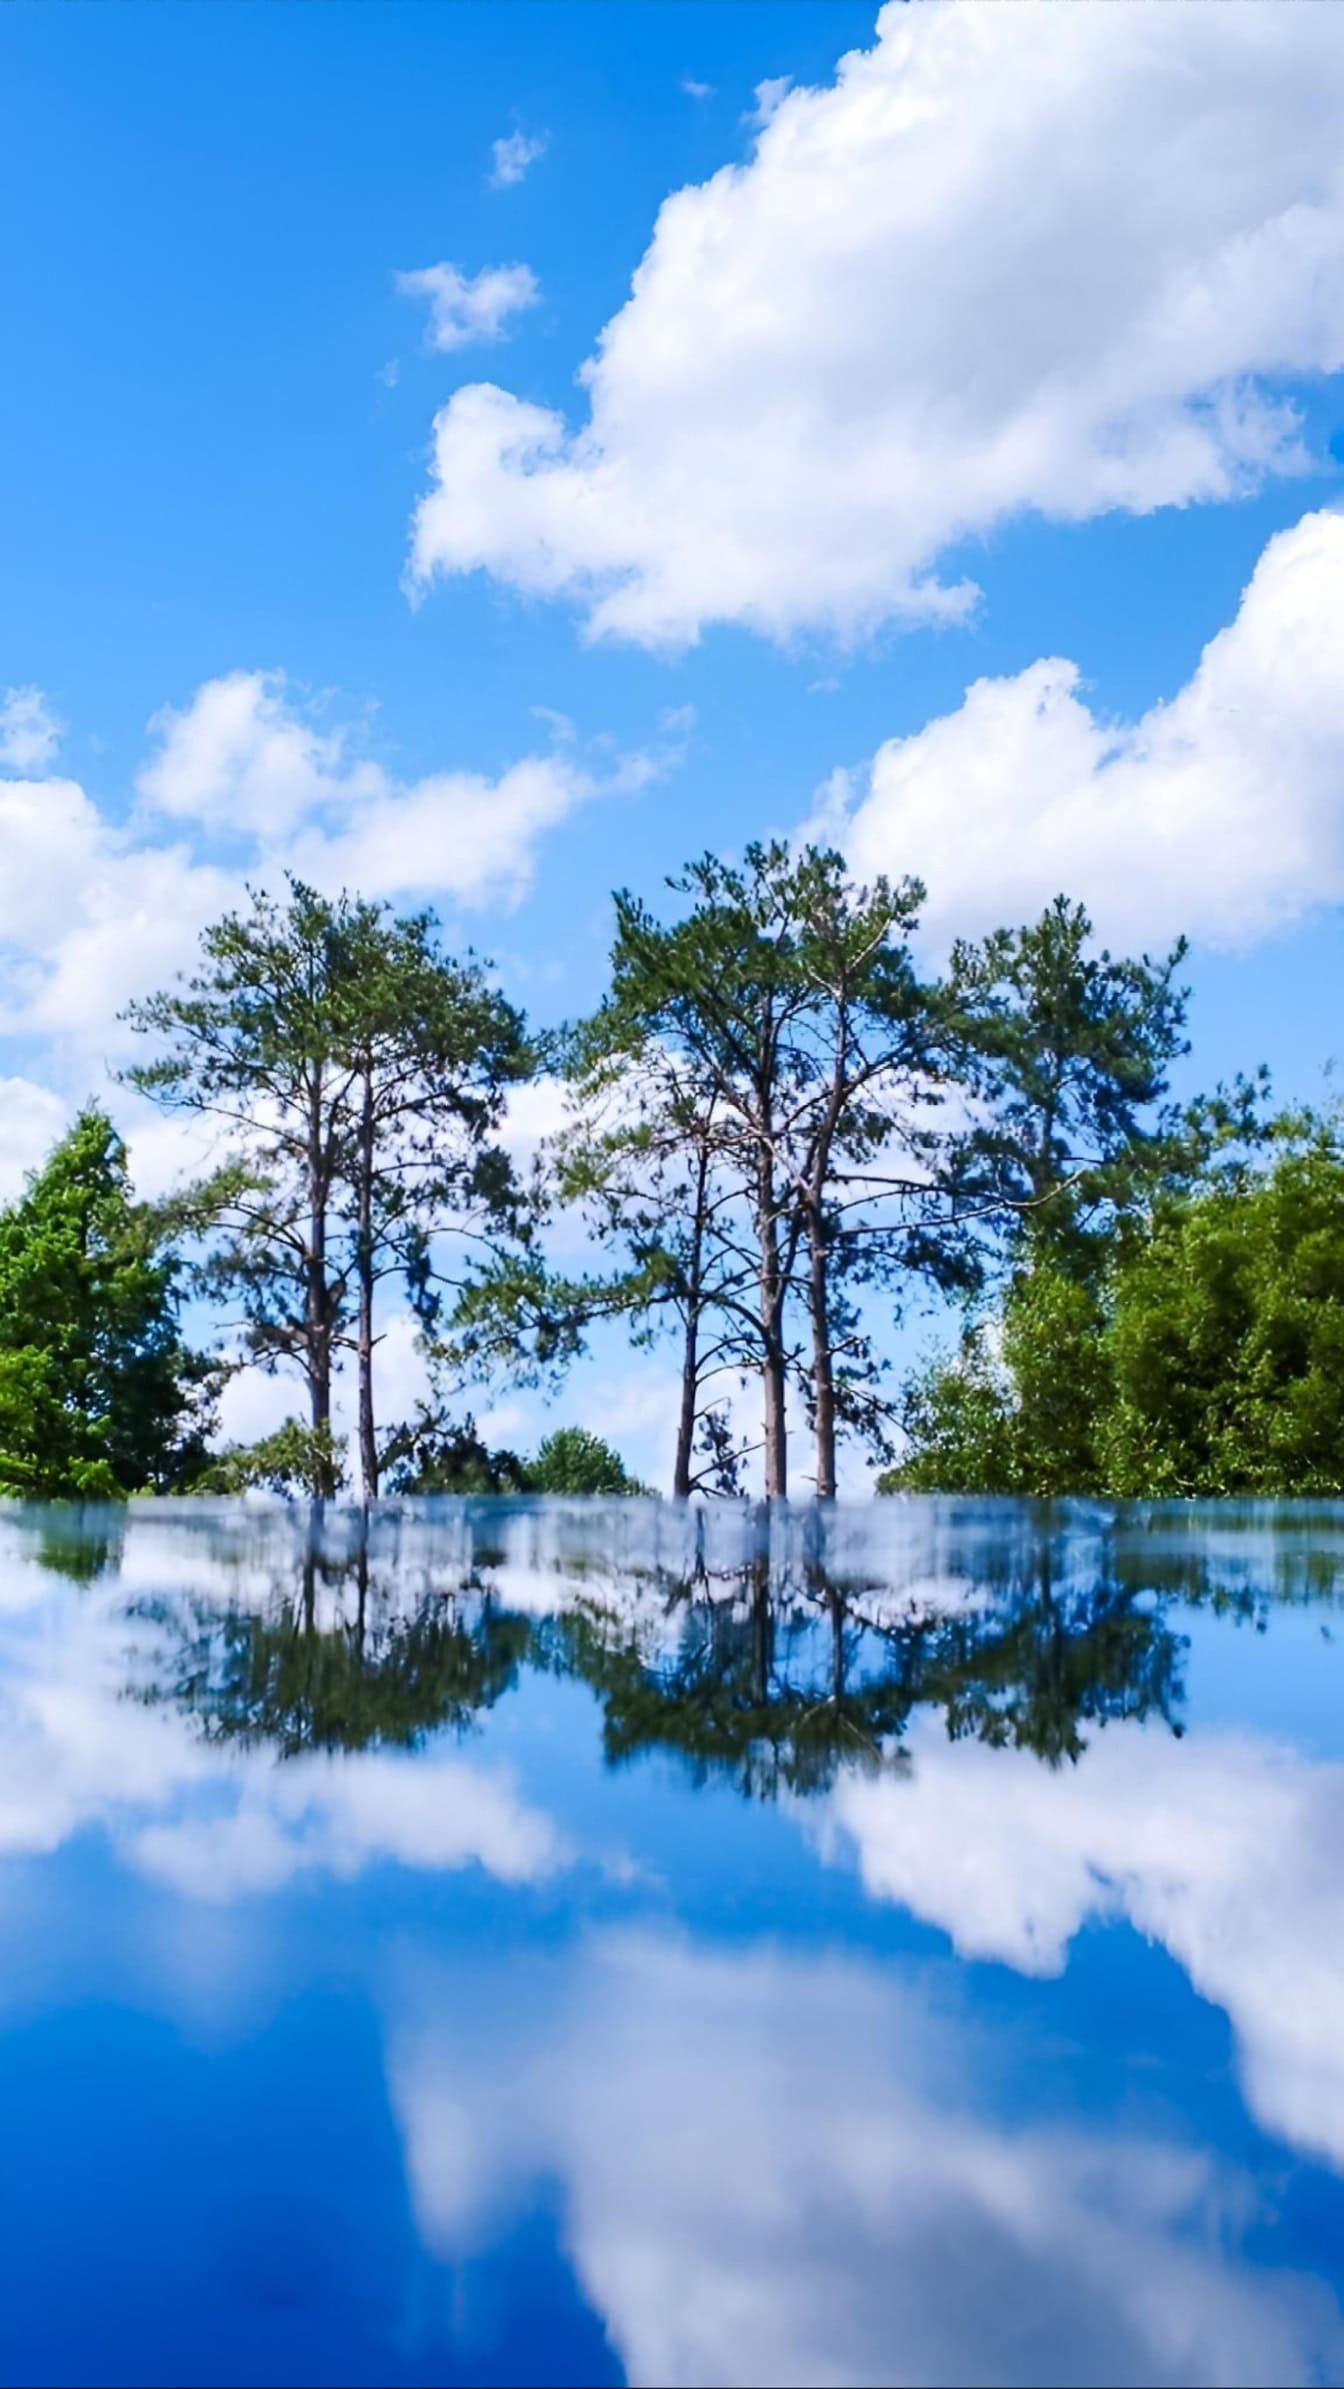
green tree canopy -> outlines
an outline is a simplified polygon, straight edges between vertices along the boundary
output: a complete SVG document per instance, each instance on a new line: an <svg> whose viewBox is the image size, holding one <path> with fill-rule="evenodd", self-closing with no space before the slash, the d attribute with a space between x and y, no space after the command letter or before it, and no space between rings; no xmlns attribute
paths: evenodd
<svg viewBox="0 0 1344 2389"><path fill-rule="evenodd" d="M222 1303L238 1305L250 1355L266 1369L297 1368L308 1392L313 1494L337 1490L331 1422L333 1368L342 1350L357 1357L359 1450L365 1495L377 1493L381 1460L374 1403L375 1301L382 1280L399 1275L425 1317L435 1308L435 1239L513 1220L516 1206L511 1171L495 1139L507 1085L532 1067L520 1018L491 985L477 960L446 957L431 913L398 919L386 906L345 895L331 900L293 879L283 901L253 890L247 910L225 917L204 933L201 967L191 979L131 1007L129 1019L157 1050L128 1075L141 1090L166 1106L198 1114L218 1127L226 1158L212 1189L209 1220L214 1232L205 1283Z"/></svg>
<svg viewBox="0 0 1344 2389"><path fill-rule="evenodd" d="M623 1495L644 1493L647 1489L630 1476L618 1453L598 1435L579 1426L558 1429L542 1441L534 1460L526 1464L526 1489L538 1493L560 1495Z"/></svg>
<svg viewBox="0 0 1344 2389"><path fill-rule="evenodd" d="M907 1391L908 1454L881 1489L1035 1493L1098 1492L1121 1496L1338 1494L1344 1490L1344 1160L1333 1128L1317 1121L1282 1139L1269 1168L1242 1167L1191 1188L1160 1194L1147 1219L1107 1245L1103 1270L1087 1283L1045 1250L1014 1276L996 1318L967 1334L956 1357L925 1370Z"/></svg>
<svg viewBox="0 0 1344 2389"><path fill-rule="evenodd" d="M192 1482L204 1463L214 1378L207 1362L187 1349L180 1330L180 1267L165 1216L133 1200L123 1142L104 1112L86 1108L14 1205L0 1215L0 1481L8 1491L39 1497L118 1497L141 1490L172 1491Z"/></svg>

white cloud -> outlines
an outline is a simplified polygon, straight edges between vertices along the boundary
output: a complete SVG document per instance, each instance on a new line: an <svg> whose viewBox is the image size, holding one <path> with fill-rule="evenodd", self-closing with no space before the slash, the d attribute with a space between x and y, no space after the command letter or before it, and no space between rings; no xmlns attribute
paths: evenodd
<svg viewBox="0 0 1344 2389"><path fill-rule="evenodd" d="M1196 2150L1124 2130L1051 2120L1049 2082L1033 2084L1031 2120L1007 2124L994 2113L993 2050L910 1981L909 1969L810 1959L771 1948L719 1952L654 1935L607 1937L530 1972L526 1999L423 1981L424 2019L393 2032L389 2071L417 2220L429 2245L451 2262L496 2236L545 2181L564 2197L564 2246L631 2382L860 2383L1097 2379L1143 2382L1304 2382L1330 2370L1341 2342L1338 2308L1321 2287L1244 2261L1237 2222L1256 2213L1255 2185Z"/></svg>
<svg viewBox="0 0 1344 2389"><path fill-rule="evenodd" d="M396 276L397 288L404 296L425 298L429 304L428 346L437 351L449 352L468 345L493 342L502 338L509 316L538 304L540 289L534 273L525 263L485 268L470 278L447 262Z"/></svg>
<svg viewBox="0 0 1344 2389"><path fill-rule="evenodd" d="M652 751L617 752L604 741L589 741L586 762L572 737L560 752L526 754L496 774L442 771L404 782L359 752L350 727L320 728L277 672L237 671L203 684L183 709L163 708L151 725L158 744L136 780L141 812L129 826L111 821L78 783L67 779L0 781L0 1032L52 1035L70 1041L69 1065L82 1077L133 1042L115 1017L127 1002L190 963L201 928L241 898L244 878L274 888L291 868L332 892L345 885L372 897L452 900L471 907L518 900L529 884L539 840L583 801L633 791L676 763L678 738L662 735ZM180 833L166 845L155 834L160 816Z"/></svg>
<svg viewBox="0 0 1344 2389"><path fill-rule="evenodd" d="M18 946L56 936L69 916L70 895L101 851L104 832L98 811L79 784L64 779L0 781L0 944Z"/></svg>
<svg viewBox="0 0 1344 2389"><path fill-rule="evenodd" d="M137 776L137 791L153 810L234 834L275 834L321 804L355 792L341 776L344 740L340 733L322 735L289 704L284 673L237 670L202 684L185 710L163 707L149 725L160 741L158 752ZM362 784L376 791L378 775L365 773Z"/></svg>
<svg viewBox="0 0 1344 2389"><path fill-rule="evenodd" d="M6 1025L70 1040L76 1065L87 1076L98 1060L128 1052L135 1041L118 1016L126 1004L169 979L192 960L201 930L240 897L240 883L233 874L194 860L185 847L140 847L101 825L99 841L81 876L68 882L64 918L57 933L41 940L31 938L17 978L22 1001Z"/></svg>
<svg viewBox="0 0 1344 2389"><path fill-rule="evenodd" d="M22 1192L26 1174L40 1165L68 1125L67 1106L50 1089L22 1076L0 1079L0 1202L9 1202Z"/></svg>
<svg viewBox="0 0 1344 2389"><path fill-rule="evenodd" d="M764 79L755 86L753 107L748 113L747 120L761 130L768 125L793 86L793 78L788 74Z"/></svg>
<svg viewBox="0 0 1344 2389"><path fill-rule="evenodd" d="M681 79L681 89L688 96L697 101L705 101L714 96L715 87L710 83L687 76Z"/></svg>
<svg viewBox="0 0 1344 2389"><path fill-rule="evenodd" d="M886 617L955 618L974 593L935 574L946 549L1028 510L1063 521L1233 496L1304 463L1301 428L1283 381L1344 366L1344 19L1337 10L1256 0L1231 9L1133 1L1109 9L889 5L873 46L841 59L833 86L776 94L749 161L668 197L626 303L583 372L591 413L581 429L488 383L459 388L435 420L432 487L415 515L411 567L420 580L483 568L526 592L579 599L592 629L659 645L692 641L708 621L738 622L782 638L807 625L853 636Z"/></svg>
<svg viewBox="0 0 1344 2389"><path fill-rule="evenodd" d="M316 1757L244 1770L231 1787L239 1796L222 1814L154 1820L130 1832L127 1852L140 1869L190 1897L226 1903L242 1894L275 1890L308 1869L348 1877L380 1860L438 1873L478 1864L499 1881L516 1884L539 1881L564 1864L567 1852L549 1817L523 1802L508 1771L484 1769L449 1754L420 1757L370 1751L330 1758Z"/></svg>
<svg viewBox="0 0 1344 2389"><path fill-rule="evenodd" d="M544 155L548 144L548 135L530 135L519 129L494 141L491 148L492 163L489 178L492 187L501 188L515 185L522 181L529 168Z"/></svg>
<svg viewBox="0 0 1344 2389"><path fill-rule="evenodd" d="M1095 1736L1079 1769L1053 1772L1030 1754L948 1742L939 1722L922 1717L910 1733L913 1773L906 1778L845 1776L822 1812L797 1811L805 1830L828 1847L828 1825L854 1843L866 1890L945 1928L963 1957L995 1959L1032 1975L1062 1973L1069 1942L1089 1918L1124 1915L1141 1934L1164 1945L1200 1995L1226 2011L1237 2039L1248 2100L1267 2129L1344 2168L1344 2055L1338 2031L1338 1958L1344 1924L1344 1765L1319 1763L1255 1735L1207 1732L1180 1742L1162 1730L1116 1723Z"/></svg>
<svg viewBox="0 0 1344 2389"><path fill-rule="evenodd" d="M44 770L54 756L60 741L62 726L52 713L41 690L33 686L10 687L0 699L0 766L22 773Z"/></svg>
<svg viewBox="0 0 1344 2389"><path fill-rule="evenodd" d="M440 773L406 786L387 785L380 796L353 809L345 822L332 828L309 830L296 840L286 860L325 887L348 886L369 897L444 893L469 906L519 899L530 881L537 839L606 784L561 755L525 756L494 779L481 773Z"/></svg>
<svg viewBox="0 0 1344 2389"><path fill-rule="evenodd" d="M310 1870L350 1877L378 1861L440 1872L477 1864L506 1884L535 1883L570 1861L568 1846L547 1813L524 1799L507 1767L478 1765L443 1747L416 1756L376 1750L300 1758L281 1768L264 1749L211 1747L193 1720L168 1701L147 1706L125 1697L143 1656L143 1632L126 1619L127 1591L180 1599L185 1585L242 1602L249 1596L248 1574L203 1540L149 1518L129 1518L121 1573L73 1604L59 1581L24 1563L22 1535L7 1528L0 1637L5 1731L0 1740L0 1856L51 1852L80 1830L101 1829L132 1866L190 1898L218 1903L274 1889ZM269 1596L268 1564L292 1565L294 1547L285 1522L272 1518L234 1556L254 1563L257 1597Z"/></svg>
<svg viewBox="0 0 1344 2389"><path fill-rule="evenodd" d="M882 746L862 778L838 774L808 830L841 844L859 875L916 873L929 888L925 925L935 941L1033 917L1060 891L1085 901L1103 935L1139 945L1186 931L1210 943L1246 942L1267 934L1318 902L1344 897L1344 515L1322 511L1269 541L1233 621L1208 643L1188 684L1131 724L1108 722L1088 705L1076 664L1045 657L1014 676L975 682L957 711Z"/></svg>

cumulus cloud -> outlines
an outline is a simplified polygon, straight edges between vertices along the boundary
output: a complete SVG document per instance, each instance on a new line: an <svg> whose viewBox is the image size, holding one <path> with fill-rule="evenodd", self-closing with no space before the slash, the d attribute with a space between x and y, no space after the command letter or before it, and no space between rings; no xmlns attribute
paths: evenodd
<svg viewBox="0 0 1344 2389"><path fill-rule="evenodd" d="M480 1765L442 1748L416 1758L379 1750L299 1759L279 1770L264 1750L243 1748L222 1755L171 1702L145 1706L124 1697L135 1672L135 1634L124 1613L128 1590L180 1599L185 1583L245 1600L248 1571L203 1556L202 1541L131 1521L120 1576L73 1605L58 1582L23 1561L21 1539L10 1529L5 1538L5 1604L0 1616L0 1661L5 1731L0 1740L0 1856L44 1854L90 1826L104 1832L131 1866L189 1897L218 1903L273 1889L311 1870L351 1876L380 1861L442 1873L475 1864L510 1885L538 1881L569 1861L569 1849L548 1814L524 1800L508 1768Z"/></svg>
<svg viewBox="0 0 1344 2389"><path fill-rule="evenodd" d="M1029 510L1059 521L1232 497L1304 464L1303 430L1283 383L1344 366L1344 21L1335 10L1251 0L1237 8L1181 8L1138 0L1120 9L886 6L872 47L841 59L833 85L757 95L764 119L749 160L668 197L624 305L583 370L590 413L581 428L490 383L459 388L435 420L431 485L413 521L412 571L420 580L482 568L528 593L577 599L591 629L657 645L690 642L709 621L740 622L779 638L809 626L852 637L884 618L955 618L974 599L965 581L937 577L944 551Z"/></svg>
<svg viewBox="0 0 1344 2389"><path fill-rule="evenodd" d="M396 276L397 288L404 295L429 301L428 345L436 351L449 352L468 345L493 342L502 338L509 317L538 303L540 291L534 272L524 263L484 268L474 276L464 276L456 266L446 262Z"/></svg>
<svg viewBox="0 0 1344 2389"><path fill-rule="evenodd" d="M67 1106L49 1089L21 1075L0 1079L0 1202L11 1202L22 1190L26 1174L39 1165L67 1127Z"/></svg>
<svg viewBox="0 0 1344 2389"><path fill-rule="evenodd" d="M492 165L488 178L493 188L512 187L522 181L530 167L544 155L548 144L547 135L531 135L519 129L494 141L491 148Z"/></svg>
<svg viewBox="0 0 1344 2389"><path fill-rule="evenodd" d="M882 746L863 775L837 774L807 830L842 845L859 875L916 873L929 887L925 924L935 941L1033 917L1061 890L1084 900L1104 935L1135 944L1188 932L1209 943L1245 943L1271 932L1317 902L1344 899L1344 718L1338 698L1344 674L1344 515L1321 511L1269 541L1232 621L1208 643L1191 678L1175 697L1129 723L1108 721L1090 705L1076 664L1047 657L1012 676L974 682L957 711Z"/></svg>
<svg viewBox="0 0 1344 2389"><path fill-rule="evenodd" d="M890 1963L882 1969L763 1949L725 1953L654 1935L605 1937L529 1976L526 2004L486 1985L449 2002L431 1979L420 1988L427 2019L394 2029L389 2069L418 2223L430 2246L450 2261L490 2240L543 2182L560 2186L567 2254L631 2382L941 2382L1088 2378L1139 2382L1308 2381L1335 2362L1341 2322L1328 2292L1244 2261L1233 2217L1255 2212L1255 2186L1201 2153L1149 2136L1048 2120L1049 2088L1036 2083L1031 2120L1005 2123L994 2111L991 2052Z"/></svg>
<svg viewBox="0 0 1344 2389"><path fill-rule="evenodd" d="M853 1845L867 1891L944 1928L963 1957L996 1959L1031 1975L1060 1974L1071 1939L1091 1917L1124 1916L1146 1937L1165 1946L1200 1995L1226 2011L1235 2032L1248 2100L1267 2129L1344 2168L1344 2057L1337 2028L1338 1953L1344 1929L1344 1765L1321 1763L1251 1733L1206 1733L1183 1741L1134 1725L1114 1725L1096 1737L1077 1773L1052 1773L1030 1755L948 1742L935 1720L920 1719L911 1733L912 1773L905 1779L847 1776L830 1797L823 1821L800 1809L800 1822L826 1846Z"/></svg>
<svg viewBox="0 0 1344 2389"><path fill-rule="evenodd" d="M158 751L138 774L137 791L152 809L215 829L253 834L274 832L349 789L341 777L345 741L340 733L323 735L289 705L283 673L237 670L202 684L185 709L164 708L151 719L150 730L159 740ZM364 786L376 785L376 777L365 776Z"/></svg>
<svg viewBox="0 0 1344 2389"><path fill-rule="evenodd" d="M81 1048L85 1075L92 1043L103 1056L127 1042L115 1016L128 1001L189 963L202 927L241 897L243 878L274 887L292 869L330 892L347 885L370 897L451 900L468 907L516 902L529 884L539 840L583 801L636 790L677 762L682 741L675 726L645 751L618 752L602 741L525 755L496 774L447 770L403 781L361 751L356 729L319 721L278 672L237 671L203 684L185 707L163 709L150 724L156 745L136 780L140 811L130 824L113 821L78 783L64 778L0 780L0 1032L61 1036Z"/></svg>
<svg viewBox="0 0 1344 2389"><path fill-rule="evenodd" d="M52 713L41 689L31 686L8 688L0 699L0 766L19 772L43 771L55 756L63 727Z"/></svg>

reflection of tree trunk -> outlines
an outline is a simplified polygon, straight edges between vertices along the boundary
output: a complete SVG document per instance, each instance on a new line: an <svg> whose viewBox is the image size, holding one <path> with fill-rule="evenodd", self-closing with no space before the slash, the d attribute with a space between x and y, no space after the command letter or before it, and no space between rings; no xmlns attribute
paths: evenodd
<svg viewBox="0 0 1344 2389"><path fill-rule="evenodd" d="M367 1540L367 1511L362 1520L356 1562L357 1608L355 1648L362 1665L365 1650L369 1577L369 1562Z"/></svg>
<svg viewBox="0 0 1344 2389"><path fill-rule="evenodd" d="M752 1562L751 1629L752 1687L753 1701L759 1709L767 1705L773 1650L773 1620L770 1593L770 1563L768 1548L756 1556Z"/></svg>
<svg viewBox="0 0 1344 2389"><path fill-rule="evenodd" d="M837 1592L829 1591L826 1597L831 1619L832 1643L832 1697L838 1709L844 1698L846 1670L845 1640L844 1636L845 1618L843 1602Z"/></svg>

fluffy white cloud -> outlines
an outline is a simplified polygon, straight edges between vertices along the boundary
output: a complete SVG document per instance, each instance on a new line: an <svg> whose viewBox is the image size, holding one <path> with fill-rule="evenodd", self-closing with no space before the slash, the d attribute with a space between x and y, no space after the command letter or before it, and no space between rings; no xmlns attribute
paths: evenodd
<svg viewBox="0 0 1344 2389"><path fill-rule="evenodd" d="M348 885L371 897L443 895L471 905L516 899L527 886L538 838L587 797L636 789L675 758L675 743L606 760L601 770L584 766L567 737L564 751L527 755L498 775L442 771L412 782L397 781L378 763L353 753L348 729L320 730L289 693L282 673L239 673L203 684L187 708L154 717L161 747L136 783L146 804L215 831L228 828L250 840L257 868L294 868L323 887Z"/></svg>
<svg viewBox="0 0 1344 2389"><path fill-rule="evenodd" d="M289 704L283 673L235 671L203 684L185 709L163 708L149 723L160 747L136 779L140 795L153 810L236 834L275 834L318 806L351 793L350 781L341 777L346 737L340 732L323 734ZM368 769L354 774L354 786L380 787L377 776Z"/></svg>
<svg viewBox="0 0 1344 2389"><path fill-rule="evenodd" d="M53 758L59 744L62 726L51 712L42 691L34 686L10 687L0 698L0 766L19 772L43 771Z"/></svg>
<svg viewBox="0 0 1344 2389"><path fill-rule="evenodd" d="M279 1770L264 1750L240 1748L222 1755L171 1702L146 1706L126 1698L126 1685L136 1679L137 1633L124 1614L127 1591L179 1600L186 1584L246 1601L249 1558L260 1597L268 1591L268 1566L294 1558L282 1521L269 1536L263 1515L251 1553L245 1543L224 1561L187 1535L143 1518L128 1521L121 1574L73 1604L65 1587L27 1561L21 1534L6 1528L0 1638L4 1731L0 1739L0 1856L50 1852L90 1825L104 1831L131 1865L189 1897L218 1903L277 1888L304 1871L318 1870L349 1876L379 1861L441 1872L477 1864L512 1885L539 1880L568 1862L568 1848L548 1814L524 1801L508 1769L472 1763L449 1748L418 1757L375 1751L299 1759Z"/></svg>
<svg viewBox="0 0 1344 2389"><path fill-rule="evenodd" d="M1120 1915L1170 1951L1200 1995L1225 2010L1236 2034L1247 2096L1268 2130L1344 2168L1344 2055L1338 2030L1338 1955L1344 1930L1344 1765L1319 1763L1253 1735L1207 1732L1179 1742L1163 1730L1116 1724L1097 1734L1078 1771L1052 1772L1031 1755L948 1742L937 1721L922 1718L911 1733L912 1773L900 1780L849 1775L830 1797L826 1817L799 1809L799 1821L829 1849L835 1830L855 1847L866 1889L946 1929L962 1956L997 1959L1032 1975L1062 1972L1070 1940L1090 1917Z"/></svg>
<svg viewBox="0 0 1344 2389"><path fill-rule="evenodd" d="M852 636L884 617L955 617L973 592L935 577L943 551L1028 509L1061 521L1232 496L1304 461L1299 421L1282 382L1344 366L1344 18L1334 9L1253 0L1233 9L1136 0L1112 9L891 5L880 13L874 46L841 59L833 86L757 95L763 121L751 158L667 199L625 304L584 369L590 419L574 433L561 416L485 383L459 389L435 420L432 486L415 515L411 566L418 579L482 568L528 592L580 598L592 629L656 644L691 641L708 621L740 622L779 637L809 625Z"/></svg>
<svg viewBox="0 0 1344 2389"><path fill-rule="evenodd" d="M443 771L406 783L360 752L353 729L322 724L291 694L281 673L237 671L204 684L184 708L161 710L151 725L157 745L136 780L141 809L131 824L113 822L78 783L64 778L0 780L0 1030L69 1040L71 1069L83 1080L129 1043L115 1016L128 1001L190 962L201 928L242 895L242 877L275 887L289 868L331 891L346 885L373 897L453 900L465 906L517 901L528 885L539 839L584 800L632 791L675 763L681 750L676 727L651 750L618 754L596 741L586 761L572 737L556 750L524 756L498 774ZM164 821L177 835L162 843Z"/></svg>
<svg viewBox="0 0 1344 2389"><path fill-rule="evenodd" d="M492 161L489 179L492 186L498 188L513 186L522 181L529 168L544 155L547 147L547 136L529 134L518 128L513 133L496 139L491 146Z"/></svg>
<svg viewBox="0 0 1344 2389"><path fill-rule="evenodd" d="M495 778L474 773L442 773L403 787L387 782L377 797L354 808L339 824L310 828L296 839L285 860L326 887L348 886L369 897L442 893L468 905L517 900L530 881L537 840L605 784L564 755L537 755L524 758Z"/></svg>
<svg viewBox="0 0 1344 2389"><path fill-rule="evenodd" d="M531 1962L526 1996L424 1982L425 2021L394 2031L389 2068L418 2222L430 2245L451 2260L490 2240L543 2181L561 2186L566 2250L631 2383L864 2383L1084 2379L1193 2383L1309 2381L1336 2361L1341 2326L1333 2300L1317 2286L1243 2262L1232 2217L1254 2213L1254 2187L1197 2152L1153 2139L1051 2122L1049 2084L1036 2084L1031 2122L1006 2125L993 2113L992 2052L920 1992L901 1968L809 1960L771 1949L724 1954L654 1936L607 1938L545 1968Z"/></svg>
<svg viewBox="0 0 1344 2389"><path fill-rule="evenodd" d="M1087 703L1075 663L1045 658L1012 677L976 681L956 712L882 745L862 779L838 774L809 830L841 844L859 875L916 873L929 887L926 927L936 941L1032 917L1061 890L1086 902L1104 935L1138 944L1187 931L1208 942L1245 942L1270 932L1312 905L1344 896L1344 516L1326 511L1308 516L1267 545L1232 623L1209 642L1187 686L1133 723L1108 722Z"/></svg>
<svg viewBox="0 0 1344 2389"><path fill-rule="evenodd" d="M541 294L533 271L525 263L486 268L469 278L453 265L444 261L428 268L397 274L397 287L404 296L425 298L429 304L428 344L442 353L473 344L494 342L502 337L509 316L536 305Z"/></svg>
<svg viewBox="0 0 1344 2389"><path fill-rule="evenodd" d="M8 1202L21 1192L26 1174L40 1163L67 1126L67 1106L49 1089L25 1077L0 1078L0 1202Z"/></svg>

